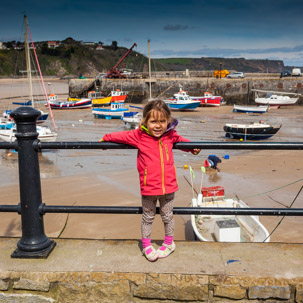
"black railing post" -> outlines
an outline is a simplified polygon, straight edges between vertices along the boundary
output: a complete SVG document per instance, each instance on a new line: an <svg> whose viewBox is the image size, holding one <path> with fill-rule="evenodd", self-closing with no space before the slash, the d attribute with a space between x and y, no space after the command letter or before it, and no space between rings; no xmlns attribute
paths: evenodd
<svg viewBox="0 0 303 303"><path fill-rule="evenodd" d="M44 230L43 216L39 211L42 201L39 163L38 158L38 152L34 148L34 142L38 137L36 126L36 120L41 114L39 111L31 107L20 107L11 113L11 117L15 120L17 127L17 131L16 136L18 144L19 181L20 192L21 210L22 237L17 244L17 248L11 255L12 258L46 258L55 246L55 242L51 240L45 235Z"/></svg>

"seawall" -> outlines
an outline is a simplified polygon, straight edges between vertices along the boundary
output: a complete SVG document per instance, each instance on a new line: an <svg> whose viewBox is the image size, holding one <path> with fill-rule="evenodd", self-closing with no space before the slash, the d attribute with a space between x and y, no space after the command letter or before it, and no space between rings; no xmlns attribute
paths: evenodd
<svg viewBox="0 0 303 303"><path fill-rule="evenodd" d="M303 302L303 244L267 243L214 243L178 241L176 251L166 259L158 260L153 263L147 261L142 255L139 240L106 240L54 239L57 245L47 259L13 259L9 257L16 247L18 239L14 238L0 238L0 302L44 303L49 302L67 303L102 302L222 302ZM156 242L154 246L158 246L162 243Z"/></svg>
<svg viewBox="0 0 303 303"><path fill-rule="evenodd" d="M182 75L172 75L169 77L161 76L148 79L101 79L97 80L93 79L69 79L69 92L70 96L86 96L88 90L102 91L105 95L109 94L112 89L121 89L129 92L127 102L136 103L141 103L146 101L150 96L150 84L151 88L152 97L168 98L178 91L180 85L192 96L199 96L204 95L204 92L209 91L214 95L218 95L222 96L228 105L239 104L254 104L255 94L252 90L253 89L303 94L303 77L279 78L279 76L274 74L247 74L245 79L216 79L212 77L185 77ZM299 97L298 105L303 105L303 97Z"/></svg>

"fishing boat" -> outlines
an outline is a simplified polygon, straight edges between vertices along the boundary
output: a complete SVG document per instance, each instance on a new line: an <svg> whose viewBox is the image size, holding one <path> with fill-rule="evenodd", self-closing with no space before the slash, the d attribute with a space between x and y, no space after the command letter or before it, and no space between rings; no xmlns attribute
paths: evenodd
<svg viewBox="0 0 303 303"><path fill-rule="evenodd" d="M235 215L191 215L191 223L196 238L201 241L222 242L269 242L270 240L269 232L259 220L259 216ZM218 192L222 192L222 186L218 191L218 187L214 187L202 188L202 193L198 194L198 199L192 199L191 207L212 208L250 208L247 204L241 200L233 199L224 197L224 187L222 193L218 195L213 193L214 191Z"/></svg>
<svg viewBox="0 0 303 303"><path fill-rule="evenodd" d="M110 105L112 98L111 96L107 97L104 96L102 92L90 91L88 93L88 98L91 99L93 108L94 107L97 107Z"/></svg>
<svg viewBox="0 0 303 303"><path fill-rule="evenodd" d="M191 96L190 98L194 101L200 101L200 106L205 106L218 107L224 103L223 98L222 96L213 96L210 92L206 92L205 91L204 96Z"/></svg>
<svg viewBox="0 0 303 303"><path fill-rule="evenodd" d="M169 108L173 110L186 111L190 111L194 110L200 105L200 101L193 101L189 96L184 90L179 90L179 92L175 94L174 95L173 97L168 99L164 99L164 101L168 106Z"/></svg>
<svg viewBox="0 0 303 303"><path fill-rule="evenodd" d="M40 141L47 142L52 142L56 141L57 135L57 133L51 131L48 127L38 126L37 125L38 138ZM13 143L16 139L15 135L17 131L16 128L15 124L12 128L8 129L0 129L0 139L3 141Z"/></svg>
<svg viewBox="0 0 303 303"><path fill-rule="evenodd" d="M92 106L92 102L91 99L85 98L83 98L78 101L62 101L56 100L58 101L50 100L49 101L49 105L53 109L69 110L67 109L80 109L89 108ZM48 106L48 105L46 105L44 106Z"/></svg>
<svg viewBox="0 0 303 303"><path fill-rule="evenodd" d="M99 107L106 106L110 105L112 98L111 96L105 97L102 92L90 91L89 91L87 95L87 98L91 100L92 107ZM84 98L75 98L69 97L68 100L70 102L80 101Z"/></svg>
<svg viewBox="0 0 303 303"><path fill-rule="evenodd" d="M127 96L127 92L122 91L119 89L118 89L111 91L111 95L110 93L111 98L111 102L121 102L119 103L125 102L125 100Z"/></svg>
<svg viewBox="0 0 303 303"><path fill-rule="evenodd" d="M277 133L281 127L282 125L278 126L274 126L267 124L263 123L263 121L259 121L261 122L255 122L248 124L233 124L229 123L225 124L223 128L226 133L225 137L228 138L234 139L253 140L258 140L267 139L271 137Z"/></svg>
<svg viewBox="0 0 303 303"><path fill-rule="evenodd" d="M111 119L121 119L122 115L123 117L124 112L126 112L130 109L125 108L124 103L120 103L116 102L115 103L111 103L110 108L96 108L92 109L92 114L93 114L95 118L101 118L110 120Z"/></svg>
<svg viewBox="0 0 303 303"><path fill-rule="evenodd" d="M293 105L298 101L300 94L283 92L266 91L258 90L251 90L256 92L255 102L258 104L264 105L275 106L284 106ZM266 93L266 97L259 97L257 92L261 92ZM288 95L292 95L296 97L291 97Z"/></svg>
<svg viewBox="0 0 303 303"><path fill-rule="evenodd" d="M233 107L233 112L250 113L266 113L268 110L269 109L269 105L252 106L248 106L236 105L236 103Z"/></svg>

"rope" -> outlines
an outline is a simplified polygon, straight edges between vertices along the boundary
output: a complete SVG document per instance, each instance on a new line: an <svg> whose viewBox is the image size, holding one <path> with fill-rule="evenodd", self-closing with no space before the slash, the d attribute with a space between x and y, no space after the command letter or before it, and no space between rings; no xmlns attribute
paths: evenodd
<svg viewBox="0 0 303 303"><path fill-rule="evenodd" d="M292 185L301 181L303 181L303 178L302 178L300 179L299 179L295 181L279 187L265 192L253 195L243 197L242 199L253 197L266 194L272 192L283 188L288 186Z"/></svg>
<svg viewBox="0 0 303 303"><path fill-rule="evenodd" d="M272 231L268 236L268 237L263 240L264 243L275 231L282 222L284 220L285 216L284 215ZM290 209L294 203L301 192L303 188L303 184L300 189L295 198L289 207Z"/></svg>

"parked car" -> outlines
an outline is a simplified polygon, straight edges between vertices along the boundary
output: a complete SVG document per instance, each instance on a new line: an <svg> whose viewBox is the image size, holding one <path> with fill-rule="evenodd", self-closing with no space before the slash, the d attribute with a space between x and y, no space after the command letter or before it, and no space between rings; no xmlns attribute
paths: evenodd
<svg viewBox="0 0 303 303"><path fill-rule="evenodd" d="M291 77L291 72L287 70L286 71L282 71L280 75L280 78L285 77Z"/></svg>
<svg viewBox="0 0 303 303"><path fill-rule="evenodd" d="M301 69L299 68L293 68L291 75L292 76L302 76Z"/></svg>
<svg viewBox="0 0 303 303"><path fill-rule="evenodd" d="M242 72L235 72L226 76L228 77L226 78L235 78L237 79L246 77L244 76L246 75Z"/></svg>

